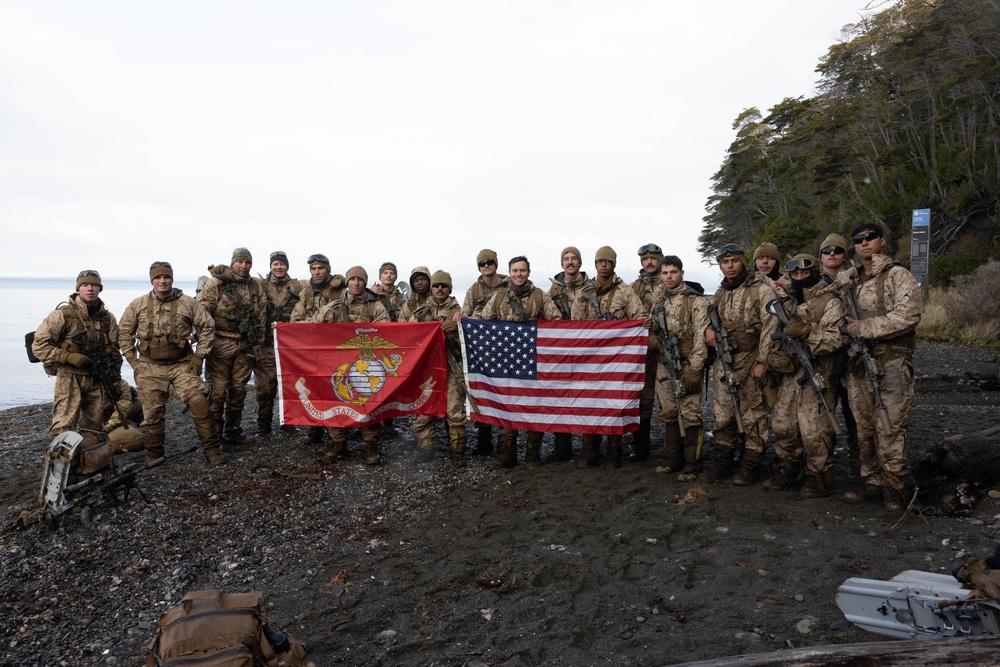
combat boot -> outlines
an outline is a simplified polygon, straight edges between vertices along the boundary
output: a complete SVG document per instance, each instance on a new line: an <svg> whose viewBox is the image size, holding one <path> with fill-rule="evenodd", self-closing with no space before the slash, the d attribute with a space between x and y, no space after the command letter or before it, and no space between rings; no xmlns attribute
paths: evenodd
<svg viewBox="0 0 1000 667"><path fill-rule="evenodd" d="M151 463L156 460L164 458L165 454L164 444L165 436L164 430L159 429L157 430L147 430L145 435L146 451L146 457L147 463Z"/></svg>
<svg viewBox="0 0 1000 667"><path fill-rule="evenodd" d="M572 434L568 433L555 433L553 443L553 452L551 458L551 462L571 461L573 456L572 441Z"/></svg>
<svg viewBox="0 0 1000 667"><path fill-rule="evenodd" d="M736 486L750 486L756 483L762 455L762 453L744 448L739 469L733 479L732 484Z"/></svg>
<svg viewBox="0 0 1000 667"><path fill-rule="evenodd" d="M347 429L332 427L326 429L330 444L330 449L325 456L334 461L344 458L347 453Z"/></svg>
<svg viewBox="0 0 1000 667"><path fill-rule="evenodd" d="M620 468L622 464L622 435L609 435L607 438L607 451L606 468Z"/></svg>
<svg viewBox="0 0 1000 667"><path fill-rule="evenodd" d="M680 435L680 428L677 422L664 423L664 441L662 458L659 465L655 470L656 473L663 474L668 474L677 471L681 468L681 460L684 444Z"/></svg>
<svg viewBox="0 0 1000 667"><path fill-rule="evenodd" d="M381 458L379 452L379 439L376 437L365 441L365 459L364 461L366 465L377 465L381 463Z"/></svg>
<svg viewBox="0 0 1000 667"><path fill-rule="evenodd" d="M798 478L799 474L799 466L797 461L779 460L776 465L776 471L774 475L763 483L763 488L767 490L790 490ZM808 477L806 483L809 484Z"/></svg>
<svg viewBox="0 0 1000 667"><path fill-rule="evenodd" d="M707 473L704 480L711 483L718 483L732 475L734 448L726 447L716 443L713 449L713 459L712 466Z"/></svg>
<svg viewBox="0 0 1000 667"><path fill-rule="evenodd" d="M651 418L640 418L640 422L639 429L633 435L633 445L632 452L628 460L631 462L640 462L644 461L649 457L650 451Z"/></svg>
<svg viewBox="0 0 1000 667"><path fill-rule="evenodd" d="M434 446L434 439L418 436L417 439L417 459L418 463L425 463L433 461L435 457Z"/></svg>
<svg viewBox="0 0 1000 667"><path fill-rule="evenodd" d="M823 474L808 474L800 492L800 497L805 498L810 498L825 497L831 495L834 491L834 470L831 465Z"/></svg>
<svg viewBox="0 0 1000 667"><path fill-rule="evenodd" d="M600 436L592 434L585 434L582 436L581 457L577 467L593 467L598 465L599 459L598 445Z"/></svg>
<svg viewBox="0 0 1000 667"><path fill-rule="evenodd" d="M497 459L493 462L493 467L497 469L508 469L517 466L517 455L516 442L517 432L509 429L503 429L500 433L498 441L499 446Z"/></svg>
<svg viewBox="0 0 1000 667"><path fill-rule="evenodd" d="M859 503L877 501L882 499L882 491L879 485L872 483L865 483L860 490L847 492L843 496L843 500L849 503L855 504Z"/></svg>
<svg viewBox="0 0 1000 667"><path fill-rule="evenodd" d="M192 415L206 461L213 466L218 466L225 462L225 458L221 451L218 425L211 417L209 413L209 402L203 394L197 394L188 401L188 406Z"/></svg>
<svg viewBox="0 0 1000 667"><path fill-rule="evenodd" d="M882 486L882 497L884 509L896 512L901 512L907 507L912 493L912 489L897 490L888 486Z"/></svg>
<svg viewBox="0 0 1000 667"><path fill-rule="evenodd" d="M324 427L314 426L308 428L306 436L303 440L303 444L309 445L318 444L322 441L324 432Z"/></svg>
<svg viewBox="0 0 1000 667"><path fill-rule="evenodd" d="M678 476L679 481L687 482L694 481L702 469L702 454L701 449L702 439L702 429L699 427L686 428L685 436L683 440L684 444L684 455L685 461L682 471Z"/></svg>
<svg viewBox="0 0 1000 667"><path fill-rule="evenodd" d="M489 456L493 451L493 436L491 426L480 423L477 426L477 438L476 445L472 453L475 456Z"/></svg>
<svg viewBox="0 0 1000 667"><path fill-rule="evenodd" d="M465 425L458 426L448 426L450 457L453 463L461 463L464 459L464 454L466 449L467 435L467 430Z"/></svg>
<svg viewBox="0 0 1000 667"><path fill-rule="evenodd" d="M540 457L540 451L543 437L543 433L529 431L526 435L525 468L538 468L541 462Z"/></svg>

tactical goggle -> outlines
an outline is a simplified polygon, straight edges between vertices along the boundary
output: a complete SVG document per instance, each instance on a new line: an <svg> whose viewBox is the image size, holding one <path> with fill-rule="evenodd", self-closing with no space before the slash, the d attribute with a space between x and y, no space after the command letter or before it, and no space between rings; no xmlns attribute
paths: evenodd
<svg viewBox="0 0 1000 667"><path fill-rule="evenodd" d="M862 234L854 235L853 240L854 244L859 244L866 241L871 241L881 237L879 233L874 231L870 231Z"/></svg>
<svg viewBox="0 0 1000 667"><path fill-rule="evenodd" d="M325 255L321 254L314 254L309 256L307 263L310 264L318 262L321 263L330 264L329 259Z"/></svg>
<svg viewBox="0 0 1000 667"><path fill-rule="evenodd" d="M163 267L170 269L172 269L172 265L168 262L162 261L154 261L150 266L150 270Z"/></svg>
<svg viewBox="0 0 1000 667"><path fill-rule="evenodd" d="M663 254L662 249L658 245L654 244L647 244L640 247L638 251L638 255L641 256L647 254Z"/></svg>
<svg viewBox="0 0 1000 667"><path fill-rule="evenodd" d="M811 258L796 258L788 261L785 265L785 270L790 273L796 270L811 270L817 266Z"/></svg>
<svg viewBox="0 0 1000 667"><path fill-rule="evenodd" d="M721 259L730 254L743 254L744 252L741 246L734 243L732 244L726 244L719 248L716 254L717 259Z"/></svg>
<svg viewBox="0 0 1000 667"><path fill-rule="evenodd" d="M285 252L280 250L271 253L270 258L271 263L277 259L285 260L287 256Z"/></svg>

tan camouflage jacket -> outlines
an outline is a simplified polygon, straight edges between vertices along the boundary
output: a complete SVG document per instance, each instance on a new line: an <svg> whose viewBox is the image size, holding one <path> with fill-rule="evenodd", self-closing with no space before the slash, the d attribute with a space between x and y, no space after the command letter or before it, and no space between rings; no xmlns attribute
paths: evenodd
<svg viewBox="0 0 1000 667"><path fill-rule="evenodd" d="M103 431L108 433L122 425L119 409L123 412L128 420L137 424L143 420L142 406L135 389L123 379L114 384L119 397L113 404L105 394L102 417L104 422Z"/></svg>
<svg viewBox="0 0 1000 667"><path fill-rule="evenodd" d="M366 289L360 297L355 297L346 292L342 300L330 303L321 308L312 321L317 323L328 322L340 322L342 308L346 307L348 322L389 322L390 320L387 312L376 294ZM343 302L343 307L339 306Z"/></svg>
<svg viewBox="0 0 1000 667"><path fill-rule="evenodd" d="M836 353L844 348L846 340L839 328L845 324L845 309L836 287L827 286L822 280L818 284L803 290L804 302L800 304L796 302L792 287L779 288L780 296L785 297L783 305L790 320L799 319L811 325L810 332L804 340L815 358L815 366L825 379L829 380L834 365ZM800 369L797 361L791 360L784 343L780 340L771 341L772 349L772 358L782 356L790 359L791 365L787 372L796 372Z"/></svg>
<svg viewBox="0 0 1000 667"><path fill-rule="evenodd" d="M174 288L168 297L161 300L152 291L133 300L125 309L119 326L118 343L126 360L134 369L138 355L151 361L176 362L187 358L192 350L192 342L197 341L197 354L203 358L207 356L211 350L215 339L216 327L214 320L203 305L190 296L184 295L180 289ZM193 339L192 328L196 333Z"/></svg>
<svg viewBox="0 0 1000 667"><path fill-rule="evenodd" d="M642 271L639 276L631 285L631 287L641 302L646 313L651 313L655 305L662 299L664 290L663 284L658 273L651 276ZM661 349L659 336L650 335L648 341L648 348L650 352L659 354Z"/></svg>
<svg viewBox="0 0 1000 667"><path fill-rule="evenodd" d="M431 301L431 295L429 290L427 294L421 295L415 293L405 302L401 308L398 322L409 322L415 311L420 307Z"/></svg>
<svg viewBox="0 0 1000 667"><path fill-rule="evenodd" d="M481 275L478 279L469 289L466 293L462 308L462 316L479 319L483 319L482 312L486 305L495 294L500 290L506 289L509 284L509 278L505 275L501 274L497 274L500 279L500 283L495 287L490 287L486 285Z"/></svg>
<svg viewBox="0 0 1000 667"><path fill-rule="evenodd" d="M566 303L571 313L570 319L572 319L572 307L574 303L579 296L581 290L585 284L592 282L585 272L581 271L577 280L568 282L565 279L565 272L561 272L555 276L549 289L548 293L550 297L554 297L559 294L564 294L567 300Z"/></svg>
<svg viewBox="0 0 1000 667"><path fill-rule="evenodd" d="M644 320L648 314L635 292L615 274L608 286L598 287L597 280L593 281L597 291L596 295L600 313L596 312L592 304L584 295L580 294L572 305L572 320L585 320L602 319L602 315L609 313L617 320Z"/></svg>
<svg viewBox="0 0 1000 667"><path fill-rule="evenodd" d="M379 300L386 309L391 321L401 321L399 318L405 300L402 292L394 285L392 291L378 294Z"/></svg>
<svg viewBox="0 0 1000 667"><path fill-rule="evenodd" d="M273 332L270 325L279 322L291 322L291 314L299 298L298 293L302 287L299 281L286 276L280 279L276 278L269 272L266 277L256 279L264 294L267 305L267 318L266 341L270 344L273 340Z"/></svg>
<svg viewBox="0 0 1000 667"><path fill-rule="evenodd" d="M766 311L766 304L778 296L768 281L758 281L752 273L743 284L731 291L720 287L713 297L712 305L717 308L722 325L728 331L730 340L737 342L737 349L733 352L734 370L748 372L755 363L768 365L770 354L773 349L770 334L778 329L778 319Z"/></svg>
<svg viewBox="0 0 1000 667"><path fill-rule="evenodd" d="M408 322L423 322L440 321L442 329L447 337L457 342L459 340L458 325L453 319L454 313L461 313L461 307L454 297L449 296L444 304L438 304L432 299L428 300L423 309L412 315Z"/></svg>
<svg viewBox="0 0 1000 667"><path fill-rule="evenodd" d="M703 370L708 357L708 348L705 338L705 332L710 326L708 311L708 301L704 296L682 282L676 289L668 290L662 287L656 292L661 301L654 305L654 310L662 306L669 335L677 337L680 354L686 366L699 372ZM662 340L663 334L654 320L650 333L650 338L656 337L659 341L659 349L662 349Z"/></svg>
<svg viewBox="0 0 1000 667"><path fill-rule="evenodd" d="M83 353L83 350L71 341L71 336L84 329L92 346L102 346L116 370L121 368L122 359L118 346L118 325L116 319L106 308L99 298L96 304L94 317L90 315L88 307L79 298L77 294L72 294L66 303L61 304L45 318L36 331L32 348L33 354L45 364L47 371L52 368L77 375L91 375L90 371L77 368L67 363L69 353Z"/></svg>
<svg viewBox="0 0 1000 667"><path fill-rule="evenodd" d="M263 342L267 324L266 302L260 286L252 277L242 278L233 273L229 266L210 266L209 271L212 276L199 294L197 300L205 308L215 321L216 336L234 339L247 338L239 331L240 309L247 309L250 316L256 324L256 335L259 342Z"/></svg>
<svg viewBox="0 0 1000 667"><path fill-rule="evenodd" d="M860 323L858 337L862 339L887 342L912 335L919 323L923 307L921 291L912 273L885 255L873 255L872 276L865 276L862 267L853 267L837 275L838 284L851 287L857 305Z"/></svg>
<svg viewBox="0 0 1000 667"><path fill-rule="evenodd" d="M530 280L526 283L530 289L526 296L522 298L516 297L510 290L510 286L494 294L482 310L482 316L478 319L491 320L518 321L562 320L560 312L549 296L540 289L534 287ZM519 302L524 313L524 318L520 317L511 303L512 299Z"/></svg>
<svg viewBox="0 0 1000 667"><path fill-rule="evenodd" d="M315 321L315 317L322 308L332 302L341 301L346 293L346 281L342 275L337 274L331 276L329 281L319 287L311 281L304 281L299 292L300 299L295 305L291 314L291 322L304 322Z"/></svg>

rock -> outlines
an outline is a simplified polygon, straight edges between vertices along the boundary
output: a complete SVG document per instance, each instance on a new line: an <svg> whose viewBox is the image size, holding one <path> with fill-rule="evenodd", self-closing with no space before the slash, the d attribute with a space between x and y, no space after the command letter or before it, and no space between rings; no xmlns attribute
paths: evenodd
<svg viewBox="0 0 1000 667"><path fill-rule="evenodd" d="M805 617L796 623L796 629L800 634L807 635L811 633L818 621L815 617Z"/></svg>
<svg viewBox="0 0 1000 667"><path fill-rule="evenodd" d="M396 643L398 634L396 630L388 629L377 634L375 638L376 642L383 645L388 646L392 645Z"/></svg>
<svg viewBox="0 0 1000 667"><path fill-rule="evenodd" d="M845 619L839 619L830 624L829 628L830 630L839 631L846 630L851 625L850 622Z"/></svg>
<svg viewBox="0 0 1000 667"><path fill-rule="evenodd" d="M801 594L795 594L792 599L796 601L797 602L804 602L805 598L805 596Z"/></svg>

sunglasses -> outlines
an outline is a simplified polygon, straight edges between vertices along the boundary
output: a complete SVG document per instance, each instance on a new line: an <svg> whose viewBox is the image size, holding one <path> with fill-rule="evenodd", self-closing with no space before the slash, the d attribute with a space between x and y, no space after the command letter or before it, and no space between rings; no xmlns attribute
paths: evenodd
<svg viewBox="0 0 1000 667"><path fill-rule="evenodd" d="M871 241L880 238L880 234L874 231L870 231L864 234L859 234L854 236L853 239L854 244L859 244L866 241Z"/></svg>
<svg viewBox="0 0 1000 667"><path fill-rule="evenodd" d="M497 264L496 260L489 259L478 263L478 267L483 267L492 266Z"/></svg>
<svg viewBox="0 0 1000 667"><path fill-rule="evenodd" d="M438 289L450 289L450 285L449 285L445 283L434 283L431 288Z"/></svg>
<svg viewBox="0 0 1000 667"><path fill-rule="evenodd" d="M825 255L838 254L844 254L845 250L837 246L829 246L822 249L821 254Z"/></svg>
<svg viewBox="0 0 1000 667"><path fill-rule="evenodd" d="M743 250L738 244L732 243L734 244L727 244L719 248L716 254L717 259L721 259L730 254L742 254Z"/></svg>
<svg viewBox="0 0 1000 667"><path fill-rule="evenodd" d="M813 260L806 258L799 258L797 259L792 259L785 264L785 271L790 272L797 270L810 270L816 266Z"/></svg>
<svg viewBox="0 0 1000 667"><path fill-rule="evenodd" d="M647 244L640 247L638 253L640 256L651 253L654 254L662 254L662 249L658 245L654 244Z"/></svg>
<svg viewBox="0 0 1000 667"><path fill-rule="evenodd" d="M307 263L310 264L317 262L329 264L329 259L325 255L321 254L314 254L309 256Z"/></svg>

